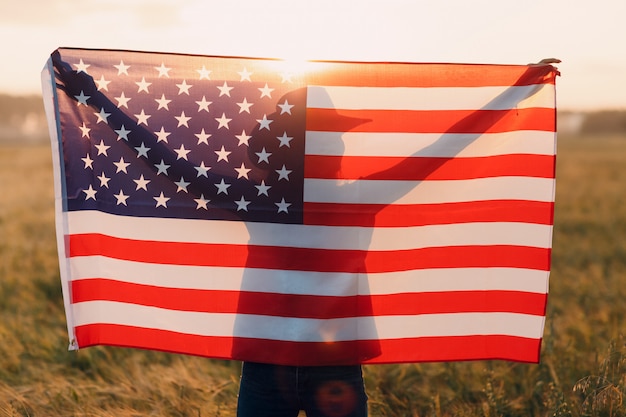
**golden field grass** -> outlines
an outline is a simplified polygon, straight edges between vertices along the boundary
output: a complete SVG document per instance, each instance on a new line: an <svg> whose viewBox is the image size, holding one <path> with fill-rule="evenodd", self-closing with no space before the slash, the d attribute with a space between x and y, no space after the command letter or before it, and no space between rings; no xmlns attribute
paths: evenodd
<svg viewBox="0 0 626 417"><path fill-rule="evenodd" d="M626 136L559 137L557 164L557 187L552 275L542 359L539 365L494 361L366 366L364 370L370 403L370 415L400 417L435 416L626 416L626 349L623 334L626 330ZM96 347L68 353L67 336L56 251L51 155L48 143L28 146L0 145L0 416L120 416L234 416L240 363L131 349Z"/></svg>

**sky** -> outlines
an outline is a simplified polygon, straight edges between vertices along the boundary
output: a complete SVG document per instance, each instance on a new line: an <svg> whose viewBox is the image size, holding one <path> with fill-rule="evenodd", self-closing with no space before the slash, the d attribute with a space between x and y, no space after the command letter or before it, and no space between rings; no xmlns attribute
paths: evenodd
<svg viewBox="0 0 626 417"><path fill-rule="evenodd" d="M527 0L523 2L508 0L264 0L22 0L0 2L0 36L2 40L3 58L0 68L0 94L40 94L40 73L50 54L58 47L76 47L288 59L421 62L525 64L552 57L563 60L557 66L562 75L557 80L557 106L562 110L626 109L626 0Z"/></svg>

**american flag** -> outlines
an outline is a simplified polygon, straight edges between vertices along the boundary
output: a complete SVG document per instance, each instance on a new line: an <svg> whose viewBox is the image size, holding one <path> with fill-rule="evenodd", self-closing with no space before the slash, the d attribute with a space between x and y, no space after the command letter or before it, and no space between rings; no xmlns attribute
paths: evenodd
<svg viewBox="0 0 626 417"><path fill-rule="evenodd" d="M549 278L555 179L555 68L550 65L501 65L311 62L62 48L53 53L41 76L54 156L59 259L71 350L94 345L128 346L220 358L295 365L316 365L493 359L538 362L544 325Z"/></svg>

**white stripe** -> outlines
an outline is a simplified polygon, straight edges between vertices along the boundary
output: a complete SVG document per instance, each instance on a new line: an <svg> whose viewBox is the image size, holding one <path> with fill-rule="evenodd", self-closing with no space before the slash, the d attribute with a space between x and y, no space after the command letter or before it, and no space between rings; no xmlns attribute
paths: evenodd
<svg viewBox="0 0 626 417"><path fill-rule="evenodd" d="M500 110L534 108L553 108L555 93L553 85L545 84L524 86L462 87L386 87L308 86L307 91L307 108L316 108L358 110L452 110Z"/></svg>
<svg viewBox="0 0 626 417"><path fill-rule="evenodd" d="M490 222L480 223L468 223L406 227L397 227L375 228L372 235L371 244L362 248L375 251L382 250L399 250L415 248L442 247L468 245L514 245L547 248L551 247L551 236L552 226L537 224L501 222ZM366 240L366 234L362 226L360 236L354 236L354 240ZM333 232L331 238L339 239L343 234L337 235ZM351 231L360 228L350 228ZM347 242L351 241L348 237Z"/></svg>
<svg viewBox="0 0 626 417"><path fill-rule="evenodd" d="M542 338L544 317L513 313L466 313L399 316L386 316L334 319L311 319L250 315L223 314L177 311L138 305L105 301L93 301L73 304L76 321L75 326L103 323L157 329L195 335L224 337L235 336L275 340L310 342L318 342L452 336L481 335L507 335L537 339Z"/></svg>
<svg viewBox="0 0 626 417"><path fill-rule="evenodd" d="M85 210L68 212L69 234L99 233L114 237L132 239L156 241L202 243L243 244L249 243L250 237L245 222L212 220L210 221L190 219L135 217L111 214L104 212Z"/></svg>
<svg viewBox="0 0 626 417"><path fill-rule="evenodd" d="M94 278L102 278L137 284L169 288L227 291L242 291L327 296L379 295L388 294L455 291L485 291L496 290L517 291L547 294L549 272L516 268L474 268L436 269L367 274L334 273L235 268L153 264L107 258L100 256L70 258L72 276L75 281Z"/></svg>
<svg viewBox="0 0 626 417"><path fill-rule="evenodd" d="M486 291L495 290L528 292L544 294L548 293L549 271L532 270L519 268L441 268L435 269L421 270L380 274L370 274L362 286L369 287L359 289L359 294L392 294L418 292L474 291Z"/></svg>
<svg viewBox="0 0 626 417"><path fill-rule="evenodd" d="M327 226L309 226L289 224L247 223L248 231L240 227L230 233L222 233L223 223L234 223L228 222L193 220L139 218L119 216L95 212L71 212L70 229L71 234L88 233L97 233L122 238L153 241L231 244L245 245L249 243L256 245L287 247L383 251L468 245L516 245L547 248L551 247L551 238L552 226L538 224L497 222L451 224L430 226L375 228Z"/></svg>
<svg viewBox="0 0 626 417"><path fill-rule="evenodd" d="M69 286L70 274L70 263L65 251L65 237L67 233L67 220L63 205L65 197L62 147L59 139L60 131L60 123L57 119L58 104L56 98L56 81L51 77L54 72L51 56L42 70L41 77L43 102L46 115L51 143L53 169L55 202L55 216L56 236L62 292L63 296L68 334L70 342L69 349L75 349L73 342L75 338L74 328L70 305L70 290Z"/></svg>
<svg viewBox="0 0 626 417"><path fill-rule="evenodd" d="M340 180L320 179L304 179L304 201L322 203L379 204L429 204L495 200L519 200L553 202L554 179L548 178L514 177L494 177L465 180L403 181L357 180L349 182Z"/></svg>
<svg viewBox="0 0 626 417"><path fill-rule="evenodd" d="M479 135L471 134L435 134L401 133L345 132L330 132L306 131L305 154L312 155L407 157L411 156L434 157L477 157L512 154L555 155L556 149L555 133L543 131L518 131L499 133L487 133Z"/></svg>

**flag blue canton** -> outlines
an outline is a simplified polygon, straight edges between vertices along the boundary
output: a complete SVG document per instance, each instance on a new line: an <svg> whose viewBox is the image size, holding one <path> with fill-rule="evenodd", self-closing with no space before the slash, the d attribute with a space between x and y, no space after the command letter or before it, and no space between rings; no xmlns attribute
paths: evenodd
<svg viewBox="0 0 626 417"><path fill-rule="evenodd" d="M97 65L78 57L68 65L52 56L60 85L59 110L70 115L71 123L61 125L65 142L74 142L64 146L67 210L95 210L129 216L191 218L297 223L302 222L306 89L287 74L266 69L259 60L233 60L233 65L204 57L168 56L169 62L148 62L146 56L137 53L137 62L130 62L127 52L122 59L113 52ZM188 60L197 61L191 67Z"/></svg>

